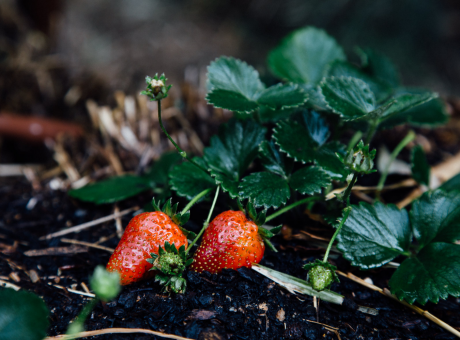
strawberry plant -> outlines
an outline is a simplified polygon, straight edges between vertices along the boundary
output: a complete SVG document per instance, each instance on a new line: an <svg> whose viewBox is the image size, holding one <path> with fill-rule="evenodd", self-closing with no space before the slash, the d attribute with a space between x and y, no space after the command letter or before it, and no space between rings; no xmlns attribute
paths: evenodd
<svg viewBox="0 0 460 340"><path fill-rule="evenodd" d="M373 50L356 49L358 62L350 62L341 46L323 30L307 26L290 34L268 54L268 67L273 76L268 84L264 84L257 70L243 61L230 57L219 57L208 66L207 102L215 107L233 111L235 116L221 127L199 158L190 156L177 145L164 128L161 119L161 100L167 96L169 87L164 76L146 77L147 89L141 92L157 103L160 126L180 154L163 156L145 175L118 177L70 192L73 197L97 203L113 202L150 189L164 200L171 192L190 201L184 213L209 193L216 192L208 218L199 234L188 245L164 238L155 239L150 258L143 257L158 272L157 279L177 292L185 290L182 270L190 264L192 270L218 272L224 268L237 268L259 262L265 249L264 240L269 248L275 249L268 239L280 230L261 226L298 206L322 204L324 217L335 229L323 259L305 265L312 294L318 296L338 278L334 267L328 260L332 244L337 240L337 247L352 264L362 269L377 268L401 256L407 257L393 275L389 283L392 292L409 303L433 301L443 298L460 295L460 283L458 279L460 227L457 222L460 209L458 178L454 178L435 191L428 191L407 210L381 202L380 192L385 183L388 169L381 173L374 204L350 204L350 194L357 180L373 172L376 152L370 145L376 132L403 124L418 127L432 127L447 122L447 114L442 101L432 91L403 86L397 70L388 58ZM413 178L420 184L429 185L429 167L422 148L414 147L411 154ZM216 217L208 227L220 188L235 207L247 200L246 212L227 211ZM416 136L411 131L394 150L392 159ZM192 262L187 256L201 234L203 238ZM347 186L331 200L325 200L333 188ZM164 256L174 257L181 261L173 266ZM174 222L180 224L187 222L182 213ZM174 216L175 211L169 202L167 207Z"/></svg>

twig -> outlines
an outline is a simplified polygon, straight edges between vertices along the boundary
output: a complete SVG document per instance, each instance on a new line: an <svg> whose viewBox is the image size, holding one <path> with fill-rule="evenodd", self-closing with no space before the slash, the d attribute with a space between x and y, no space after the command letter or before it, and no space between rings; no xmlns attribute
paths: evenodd
<svg viewBox="0 0 460 340"><path fill-rule="evenodd" d="M71 339L82 338L100 335L106 334L121 333L129 334L134 333L142 333L149 334L165 338L181 340L194 340L189 338L185 338L180 336L153 331L148 329L134 328L109 328L93 331L89 331L77 333L71 336L65 335L60 335L53 337L48 337L43 340L56 340Z"/></svg>
<svg viewBox="0 0 460 340"><path fill-rule="evenodd" d="M74 244L81 245L98 249L104 250L108 252L113 253L115 249L103 246L102 246L95 244L82 241L75 240L64 238L62 238L61 241L65 243L69 243Z"/></svg>
<svg viewBox="0 0 460 340"><path fill-rule="evenodd" d="M18 286L11 283L7 282L3 280L0 280L0 286L7 288L11 288L17 291L21 289L22 288Z"/></svg>
<svg viewBox="0 0 460 340"><path fill-rule="evenodd" d="M124 232L122 225L122 222L120 217L117 217L115 220L116 231L118 238L122 239L121 238ZM118 214L120 212L119 208L117 204L115 204L114 209L114 214Z"/></svg>
<svg viewBox="0 0 460 340"><path fill-rule="evenodd" d="M441 327L455 335L460 338L460 332L454 328L433 315L427 311L423 310L416 306L410 304L402 300L400 300L387 289L383 289L367 282L356 276L350 273L346 274L338 270L337 273L352 280L353 281L358 283L382 294L398 302L411 309L417 313L423 316L432 321Z"/></svg>
<svg viewBox="0 0 460 340"><path fill-rule="evenodd" d="M75 289L68 288L58 285L54 285L50 283L48 283L49 285L59 289L61 289L69 292L72 293L85 296L94 298L96 297L95 294L83 292L84 291L73 290Z"/></svg>
<svg viewBox="0 0 460 340"><path fill-rule="evenodd" d="M396 189L406 187L412 187L417 185L417 182L411 178L410 178L397 183L385 186L382 189L382 191ZM364 191L364 192L368 191L370 192L378 190L378 186L354 186L351 191ZM348 187L344 187L340 188L337 188L330 192L326 195L326 200L331 200L329 199L335 198L335 194L339 194L343 192Z"/></svg>
<svg viewBox="0 0 460 340"><path fill-rule="evenodd" d="M100 218L96 220L84 223L80 225L76 226L50 234L40 237L39 240L45 240L64 235L75 232L78 232L87 228L98 225L105 222L115 219L115 218L123 216L139 209L137 206L124 210L117 214L113 214Z"/></svg>
<svg viewBox="0 0 460 340"><path fill-rule="evenodd" d="M336 334L339 340L341 340L341 339L340 335L338 331L339 329L322 323L313 321L311 320L305 319L305 321L312 323L321 325L327 330L332 332Z"/></svg>

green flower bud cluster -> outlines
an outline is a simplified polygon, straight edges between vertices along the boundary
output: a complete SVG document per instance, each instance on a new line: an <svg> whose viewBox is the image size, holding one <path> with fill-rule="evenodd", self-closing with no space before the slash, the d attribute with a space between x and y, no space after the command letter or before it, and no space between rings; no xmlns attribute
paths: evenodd
<svg viewBox="0 0 460 340"><path fill-rule="evenodd" d="M316 262L306 264L303 268L308 270L308 282L316 291L321 291L327 288L334 282L339 282L338 276L335 272L337 268L327 262L323 262L319 260L314 261Z"/></svg>
<svg viewBox="0 0 460 340"><path fill-rule="evenodd" d="M95 293L97 297L106 302L111 300L115 298L119 293L121 289L120 282L120 278L118 272L109 272L102 266L97 266L93 274L90 279L90 287Z"/></svg>
<svg viewBox="0 0 460 340"><path fill-rule="evenodd" d="M347 168L353 172L364 174L368 174L377 171L373 169L374 165L373 159L375 158L376 150L369 151L369 144L365 146L362 140L361 140L354 149L350 150L345 156L337 155Z"/></svg>
<svg viewBox="0 0 460 340"><path fill-rule="evenodd" d="M173 85L165 86L167 79L163 73L159 78L158 74L155 74L154 78L147 76L145 79L147 86L146 90L141 92L141 94L146 95L150 98L151 101L157 101L166 98L170 89Z"/></svg>

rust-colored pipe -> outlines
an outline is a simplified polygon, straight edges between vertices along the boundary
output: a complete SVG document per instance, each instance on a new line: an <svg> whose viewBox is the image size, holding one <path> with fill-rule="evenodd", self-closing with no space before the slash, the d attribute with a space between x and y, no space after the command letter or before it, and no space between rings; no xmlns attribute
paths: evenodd
<svg viewBox="0 0 460 340"><path fill-rule="evenodd" d="M10 136L36 142L43 142L45 139L50 138L55 139L60 134L66 134L78 137L83 136L83 129L78 124L65 122L53 119L30 116L25 116L15 115L5 112L0 112L0 135Z"/></svg>

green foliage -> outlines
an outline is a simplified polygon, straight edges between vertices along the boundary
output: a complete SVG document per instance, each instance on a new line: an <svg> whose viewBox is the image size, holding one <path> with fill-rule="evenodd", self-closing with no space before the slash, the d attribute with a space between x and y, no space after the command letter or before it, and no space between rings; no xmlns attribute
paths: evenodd
<svg viewBox="0 0 460 340"><path fill-rule="evenodd" d="M217 107L226 109L241 113L250 113L256 110L261 106L274 110L281 110L296 107L306 102L307 96L301 88L294 84L279 84L268 88L261 82L258 72L252 67L240 60L227 57L221 57L212 62L208 69L208 87L210 91L206 98L209 103Z"/></svg>
<svg viewBox="0 0 460 340"><path fill-rule="evenodd" d="M238 197L238 184L243 174L247 169L249 165L257 155L258 147L262 141L267 129L252 121L241 121L233 120L221 127L218 135L211 137L210 146L204 149L204 159L211 170L211 175L214 177L217 184L221 184L223 190L228 192L232 198Z"/></svg>
<svg viewBox="0 0 460 340"><path fill-rule="evenodd" d="M460 246L454 243L460 239L460 196L456 193L447 193L441 190L426 193L413 204L410 214L410 221L405 210L399 210L394 206L377 203L373 206L363 203L354 207L338 238L339 242L338 247L352 264L364 269L375 268L387 263L400 255L409 256L395 272L389 283L392 292L400 298L412 303L416 301L424 305L428 300L436 303L441 298L445 299L449 295L460 296L460 281L458 277L458 272L460 265ZM417 253L412 256L411 249L412 234L417 241Z"/></svg>
<svg viewBox="0 0 460 340"><path fill-rule="evenodd" d="M312 27L307 27L294 32L284 39L282 41L278 47L271 51L268 57L268 64L273 74L282 79L296 83L316 85L322 79L325 74L326 66L331 62L338 60L346 60L346 57L342 49L333 38L328 35L325 31Z"/></svg>
<svg viewBox="0 0 460 340"><path fill-rule="evenodd" d="M306 118L307 113L302 113L302 119L298 120L281 121L275 127L273 137L277 145L279 145L281 151L286 153L290 157L299 162L305 163L314 162L328 172L331 177L340 179L347 175L347 172L340 160L335 153L343 152L344 147L338 143L324 143L327 134L316 134L311 132L315 130L316 123L312 125L310 124L316 120ZM308 113L311 115L318 115L315 113Z"/></svg>
<svg viewBox="0 0 460 340"><path fill-rule="evenodd" d="M17 291L10 289L0 289L0 339L30 340L41 340L45 338L49 323L48 316L49 312L43 300L34 294L23 290Z"/></svg>
<svg viewBox="0 0 460 340"><path fill-rule="evenodd" d="M430 167L426 159L426 156L421 146L416 146L412 151L412 155L411 159L412 163L411 165L412 173L413 178L420 184L429 185L430 173Z"/></svg>
<svg viewBox="0 0 460 340"><path fill-rule="evenodd" d="M455 191L460 191L460 174L458 174L456 175L447 181L443 183L440 187L440 189L441 189L448 192Z"/></svg>
<svg viewBox="0 0 460 340"><path fill-rule="evenodd" d="M169 181L172 190L176 192L177 195L185 197L190 200L204 190L210 188L215 188L216 184L212 177L206 172L189 162L184 162L173 169L169 175L170 179ZM206 163L202 158L194 157L193 161L205 168L208 168Z"/></svg>
<svg viewBox="0 0 460 340"><path fill-rule="evenodd" d="M147 190L151 189L150 181L145 178L134 175L123 175L114 177L95 183L86 185L85 187L78 189L71 190L67 193L73 197L83 201L99 204L114 203L136 195Z"/></svg>

